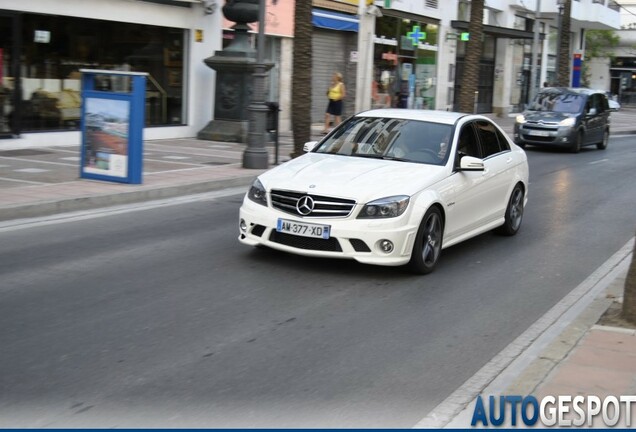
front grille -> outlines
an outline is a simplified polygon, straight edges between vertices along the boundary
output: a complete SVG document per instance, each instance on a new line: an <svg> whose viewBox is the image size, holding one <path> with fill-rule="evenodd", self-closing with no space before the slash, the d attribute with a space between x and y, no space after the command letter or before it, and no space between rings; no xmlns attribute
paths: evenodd
<svg viewBox="0 0 636 432"><path fill-rule="evenodd" d="M342 252L341 246L336 238L322 239L306 237L272 231L269 240L273 242L292 247L301 249L334 252Z"/></svg>
<svg viewBox="0 0 636 432"><path fill-rule="evenodd" d="M557 123L535 123L527 122L523 127L524 130L534 130L552 132L557 132L559 128Z"/></svg>
<svg viewBox="0 0 636 432"><path fill-rule="evenodd" d="M546 137L530 135L523 134L523 139L527 141L544 142L548 143L549 142L554 142L555 138L553 137Z"/></svg>
<svg viewBox="0 0 636 432"><path fill-rule="evenodd" d="M298 216L305 217L347 217L352 211L355 205L355 200L333 197L315 195L299 192L280 190L271 190L271 196L272 206L278 210ZM311 198L314 204L313 210L308 214L304 215L298 212L297 208L297 204L300 199L307 196Z"/></svg>

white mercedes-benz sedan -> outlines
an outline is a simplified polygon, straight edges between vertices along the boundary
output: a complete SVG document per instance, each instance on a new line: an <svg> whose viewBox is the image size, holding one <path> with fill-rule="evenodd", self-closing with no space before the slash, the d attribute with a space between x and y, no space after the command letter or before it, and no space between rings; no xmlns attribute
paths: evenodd
<svg viewBox="0 0 636 432"><path fill-rule="evenodd" d="M250 246L263 246L291 253L317 257L354 259L362 263L391 266L408 265L417 273L430 273L437 265L441 250L492 229L504 235L514 235L519 230L528 196L528 166L525 152L511 141L498 125L485 116L440 111L381 109L363 112L348 119L320 141L305 144L305 154L272 169L259 176L248 190L240 210L239 241Z"/></svg>

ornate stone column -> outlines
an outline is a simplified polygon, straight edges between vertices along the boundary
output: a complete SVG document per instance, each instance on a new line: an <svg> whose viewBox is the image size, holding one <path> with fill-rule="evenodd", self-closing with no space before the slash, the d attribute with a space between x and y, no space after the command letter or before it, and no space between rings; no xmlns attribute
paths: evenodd
<svg viewBox="0 0 636 432"><path fill-rule="evenodd" d="M228 0L222 10L225 17L237 23L232 27L235 31L232 43L224 50L216 51L214 55L205 59L205 64L217 72L216 83L214 120L210 121L198 134L197 138L218 141L246 143L248 139L249 123L249 115L248 106L251 100L253 88L253 77L256 67L256 51L250 46L248 32L249 28L248 23L257 22L259 15L259 0ZM272 68L270 63L266 69Z"/></svg>

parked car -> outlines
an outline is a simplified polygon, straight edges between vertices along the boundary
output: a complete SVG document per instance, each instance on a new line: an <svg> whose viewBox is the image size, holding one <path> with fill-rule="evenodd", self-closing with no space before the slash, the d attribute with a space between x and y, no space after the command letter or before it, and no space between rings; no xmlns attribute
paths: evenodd
<svg viewBox="0 0 636 432"><path fill-rule="evenodd" d="M607 147L610 131L610 110L607 96L601 91L579 88L544 88L537 94L532 102L524 112L517 117L514 127L514 140L521 148L527 145L559 147L566 148L575 153L579 152L582 146L596 145L599 150Z"/></svg>
<svg viewBox="0 0 636 432"><path fill-rule="evenodd" d="M611 111L619 111L621 107L620 103L616 100L617 96L608 91L607 93L606 91L606 95L608 98L609 107Z"/></svg>
<svg viewBox="0 0 636 432"><path fill-rule="evenodd" d="M239 241L246 245L267 247L305 256L354 259L362 263L391 266L408 265L417 273L429 273L436 267L441 250L493 229L504 235L514 235L519 230L528 196L528 166L525 152L513 143L499 127L485 116L437 111L394 109L379 109L361 113L348 119L320 141L305 143L305 154L268 171L256 179L244 198L239 217Z"/></svg>

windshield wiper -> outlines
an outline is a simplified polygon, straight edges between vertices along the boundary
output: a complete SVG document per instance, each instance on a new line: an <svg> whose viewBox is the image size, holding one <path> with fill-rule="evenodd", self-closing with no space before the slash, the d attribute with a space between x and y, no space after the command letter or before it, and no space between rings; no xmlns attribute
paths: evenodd
<svg viewBox="0 0 636 432"><path fill-rule="evenodd" d="M354 153L350 156L359 157L370 158L386 160L402 161L407 162L411 162L411 160L392 156L377 154L355 153Z"/></svg>

